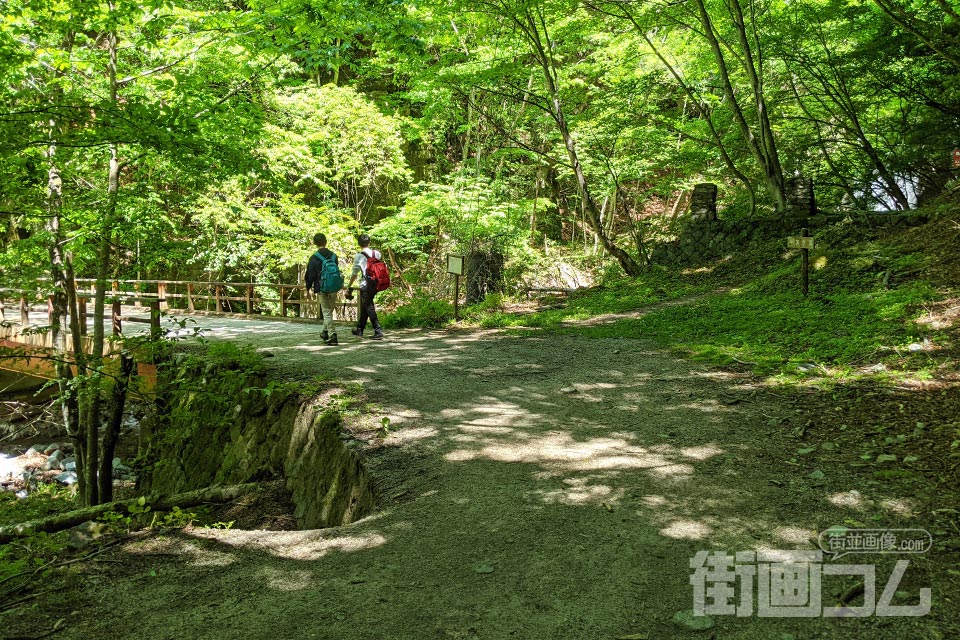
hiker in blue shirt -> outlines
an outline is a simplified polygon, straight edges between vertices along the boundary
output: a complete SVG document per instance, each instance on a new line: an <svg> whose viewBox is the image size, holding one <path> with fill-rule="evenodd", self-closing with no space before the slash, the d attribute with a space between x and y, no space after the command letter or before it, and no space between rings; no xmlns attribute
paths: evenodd
<svg viewBox="0 0 960 640"><path fill-rule="evenodd" d="M326 346L338 346L338 339L333 317L335 307L337 303L338 293L343 284L343 279L340 273L336 254L326 248L327 240L323 233L318 233L312 238L317 250L310 258L307 267L305 281L308 296L315 295L319 298L323 325L321 336Z"/></svg>

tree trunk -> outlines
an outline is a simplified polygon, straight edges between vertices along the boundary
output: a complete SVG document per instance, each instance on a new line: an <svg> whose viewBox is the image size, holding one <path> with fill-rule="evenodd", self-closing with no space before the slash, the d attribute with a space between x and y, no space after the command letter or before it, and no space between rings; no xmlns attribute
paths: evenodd
<svg viewBox="0 0 960 640"><path fill-rule="evenodd" d="M634 276L640 272L640 265L625 251L618 246L604 233L597 204L592 195L576 148L576 144L566 119L557 81L556 68L551 52L551 45L543 16L539 15L535 16L530 10L524 10L520 15L511 13L511 17L526 37L541 68L549 98L549 109L563 141L575 177L583 214L587 223L599 239L605 250L617 260L627 275Z"/></svg>
<svg viewBox="0 0 960 640"><path fill-rule="evenodd" d="M758 164L763 174L765 186L773 199L777 210L782 212L787 210L787 201L785 183L769 121L762 86L751 55L742 19L735 21L741 42L745 48L743 66L750 77L758 112L760 141L748 122L734 90L727 62L713 26L713 22L703 0L696 0L700 21L714 57L727 100L735 120L747 145ZM738 0L729 0L731 10L735 13L739 8Z"/></svg>
<svg viewBox="0 0 960 640"><path fill-rule="evenodd" d="M627 18L640 33L648 45L660 61L668 70L685 93L693 107L700 115L706 123L722 159L732 174L744 184L749 198L749 215L753 215L756 207L754 187L749 178L736 166L728 152L725 144L712 119L712 115L702 108L703 102L691 86L685 81L677 70L666 58L646 33L632 14L628 13Z"/></svg>
<svg viewBox="0 0 960 640"><path fill-rule="evenodd" d="M107 503L113 501L112 463L122 424L128 387L134 366L134 358L130 355L125 353L120 356L120 371L113 388L111 408L111 419L102 441L100 454L99 487L99 503Z"/></svg>
<svg viewBox="0 0 960 640"><path fill-rule="evenodd" d="M111 143L109 147L110 153L106 207L100 228L99 246L96 264L96 293L94 299L92 352L89 359L89 375L87 379L86 391L82 400L86 403L84 431L86 435L83 452L83 471L86 475L85 491L82 495L86 505L92 506L98 503L100 493L98 488L100 419L101 411L101 379L105 350L104 320L105 316L105 297L111 259L113 229L116 223L120 168L117 143ZM110 103L114 105L118 103L117 63L117 33L112 31L108 35Z"/></svg>

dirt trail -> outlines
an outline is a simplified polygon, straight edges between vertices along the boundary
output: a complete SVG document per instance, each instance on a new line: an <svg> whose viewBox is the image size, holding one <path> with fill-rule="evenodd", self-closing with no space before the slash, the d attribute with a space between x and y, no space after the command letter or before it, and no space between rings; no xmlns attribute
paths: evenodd
<svg viewBox="0 0 960 640"><path fill-rule="evenodd" d="M255 341L283 375L336 375L361 382L391 421L392 436L367 454L385 504L376 514L352 525L329 530L288 532L195 530L127 545L113 556L125 564L101 566L67 610L48 596L33 612L5 620L11 633L22 623L35 630L60 618L68 620L60 638L243 638L408 639L487 638L556 639L673 638L687 635L670 621L676 612L693 607L689 562L697 551L810 548L810 536L851 514L851 508L834 505L827 490L783 462L793 452L785 434L804 419L795 406L755 387L754 381L683 360L637 340L512 335L490 331L400 331L379 343L342 336L339 348L323 347L315 325L263 322ZM715 638L878 637L878 620L767 619L719 616ZM237 338L234 322L203 319L213 338Z"/></svg>

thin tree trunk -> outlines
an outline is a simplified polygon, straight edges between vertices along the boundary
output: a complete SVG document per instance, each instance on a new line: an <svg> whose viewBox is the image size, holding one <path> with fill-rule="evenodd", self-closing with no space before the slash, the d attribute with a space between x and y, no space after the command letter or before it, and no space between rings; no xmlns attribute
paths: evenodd
<svg viewBox="0 0 960 640"><path fill-rule="evenodd" d="M840 182L845 194L850 198L852 202L858 203L860 199L857 196L855 191L846 178L841 172L834 162L832 153L828 150L820 124L809 110L809 108L803 100L797 87L793 76L791 76L790 85L796 101L801 110L809 118L815 129L822 156L834 175Z"/></svg>
<svg viewBox="0 0 960 640"><path fill-rule="evenodd" d="M228 502L248 493L254 492L260 487L260 483L247 483L238 485L216 486L172 496L154 496L146 497L141 505L139 498L96 505L36 520L0 527L0 544L6 544L18 538L32 535L41 532L51 533L64 530L98 518L108 512L129 513L132 507L149 507L154 511L170 510L174 507L185 508L209 502L219 503Z"/></svg>
<svg viewBox="0 0 960 640"><path fill-rule="evenodd" d="M557 125L576 179L578 191L581 197L583 214L592 231L596 234L603 246L619 263L627 275L634 276L640 272L640 265L627 253L606 236L601 225L599 209L591 193L570 128L566 120L557 80L555 63L550 52L551 46L548 33L542 15L535 16L528 9L519 16L512 14L512 19L524 33L541 67L549 99L550 113Z"/></svg>
<svg viewBox="0 0 960 640"><path fill-rule="evenodd" d="M77 399L77 390L73 383L74 375L66 338L67 296L66 292L68 288L63 247L64 241L61 225L62 193L62 181L55 163L56 141L51 141L47 153L50 164L48 175L48 215L47 230L50 235L49 251L51 274L53 282L53 312L51 332L58 386L61 418L68 437L74 441L78 454L82 453L85 436ZM81 495L86 495L87 483L85 473L79 472L78 477L78 489ZM72 343L75 360L82 360L82 348L77 350L77 338L75 335ZM51 122L51 135L56 127L55 123Z"/></svg>
<svg viewBox="0 0 960 640"><path fill-rule="evenodd" d="M745 185L749 200L749 214L751 215L755 212L756 202L753 185L748 177L738 169L728 152L721 136L717 130L710 113L701 107L702 102L692 87L686 82L675 68L666 58L643 30L632 15L628 13L628 18L639 32L661 62L668 70L684 91L687 97L704 120L707 125L725 164L732 174Z"/></svg>
<svg viewBox="0 0 960 640"><path fill-rule="evenodd" d="M847 82L844 74L833 62L834 58L826 40L821 37L820 42L828 61L828 72L819 72L816 65L810 63L801 55L800 67L819 83L825 94L839 111L839 115L829 108L825 100L818 100L824 109L834 117L845 119L848 124L844 127L857 141L871 162L879 177L885 191L893 200L896 207L907 211L910 207L909 199L900 186L863 129L856 104L847 87Z"/></svg>
<svg viewBox="0 0 960 640"><path fill-rule="evenodd" d="M728 10L733 18L739 42L744 54L742 65L749 79L754 98L754 105L757 110L758 129L760 141L767 163L770 178L775 184L780 193L785 193L785 184L782 168L771 125L764 90L762 74L762 50L757 39L751 44L746 29L746 24L739 0L727 0ZM785 198L782 204L786 206Z"/></svg>
<svg viewBox="0 0 960 640"><path fill-rule="evenodd" d="M122 424L129 383L134 367L134 358L130 355L125 353L120 355L120 371L113 388L111 408L111 418L103 438L100 454L99 489L99 504L107 503L113 501L112 463Z"/></svg>
<svg viewBox="0 0 960 640"><path fill-rule="evenodd" d="M85 399L87 406L85 413L86 423L85 427L86 435L84 468L87 476L84 497L85 504L92 507L98 503L100 493L98 488L100 419L101 411L101 373L105 352L104 320L107 279L110 269L113 231L116 223L120 168L117 143L110 143L109 148L110 154L106 208L100 230L99 246L96 267L96 292L94 302L94 326L88 390ZM108 35L110 104L118 105L117 62L117 33L111 31Z"/></svg>
<svg viewBox="0 0 960 640"><path fill-rule="evenodd" d="M874 0L875 4L894 22L915 36L943 59L960 69L960 57L952 53L949 49L939 45L928 33L926 29L913 24L909 16L893 3L888 0ZM952 15L956 16L956 12L950 11ZM940 30L941 35L945 32ZM940 2L942 7L944 3Z"/></svg>
<svg viewBox="0 0 960 640"><path fill-rule="evenodd" d="M778 211L786 211L787 205L785 183L780 166L779 160L774 147L757 141L757 137L749 124L737 98L723 51L714 29L713 22L703 0L696 0L701 23L717 64L717 69L733 116L749 149L760 167L764 177L764 183L768 191L773 198ZM755 92L763 89L755 86ZM769 157L771 150L774 155Z"/></svg>

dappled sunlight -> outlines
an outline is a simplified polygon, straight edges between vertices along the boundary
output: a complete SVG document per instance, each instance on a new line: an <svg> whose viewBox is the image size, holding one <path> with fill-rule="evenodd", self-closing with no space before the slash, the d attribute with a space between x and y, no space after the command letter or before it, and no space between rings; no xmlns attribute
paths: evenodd
<svg viewBox="0 0 960 640"><path fill-rule="evenodd" d="M850 491L834 493L826 498L832 504L838 507L860 510L864 507L864 499L861 493L855 489Z"/></svg>
<svg viewBox="0 0 960 640"><path fill-rule="evenodd" d="M408 356L414 354L423 352L428 351L429 347L420 345L412 344L400 344L395 346L394 345L394 350L406 353Z"/></svg>
<svg viewBox="0 0 960 640"><path fill-rule="evenodd" d="M726 452L716 444L707 444L703 445L683 448L679 450L680 455L698 460L706 460L717 455L721 455Z"/></svg>
<svg viewBox="0 0 960 640"><path fill-rule="evenodd" d="M647 470L660 477L691 475L695 471L691 465L679 462L675 459L684 455L669 445L659 445L660 452L630 444L626 439L603 437L576 441L570 433L554 431L538 435L526 434L518 438L494 438L495 435L510 435L512 430L481 434L488 437L458 434L449 437L450 441L462 444L479 443L479 448L460 448L446 454L445 458L451 462L464 462L481 459L499 462L536 464L545 468L566 472L590 472L610 470ZM476 430L475 426L467 424L467 430ZM464 426L459 424L458 429L462 430Z"/></svg>
<svg viewBox="0 0 960 640"><path fill-rule="evenodd" d="M268 587L285 592L291 592L309 588L316 584L316 580L312 572L304 570L292 570L288 568L279 569L268 566L261 569L261 579Z"/></svg>
<svg viewBox="0 0 960 640"><path fill-rule="evenodd" d="M767 513L765 517L758 508L755 515L744 516L744 504L756 501L756 496L731 486L707 485L693 493L686 491L673 495L660 493L637 496L631 501L636 515L656 528L659 534L669 538L689 540L703 540L706 548L730 551L742 551L765 548L810 548L816 541L816 526L811 522L785 522L788 517ZM702 493L712 495L711 499L701 498Z"/></svg>
<svg viewBox="0 0 960 640"><path fill-rule="evenodd" d="M592 383L573 383L570 388L577 390L576 398L583 401L592 402L602 402L606 399L602 392L619 389L621 385L620 384L605 382L596 382ZM625 399L627 394L624 394Z"/></svg>
<svg viewBox="0 0 960 640"><path fill-rule="evenodd" d="M648 495L641 497L641 502L649 508L654 508L663 507L669 504L669 502L667 498L661 495Z"/></svg>
<svg viewBox="0 0 960 640"><path fill-rule="evenodd" d="M482 397L477 399L476 404L466 409L445 409L440 411L440 416L449 419L466 419L456 428L467 430L480 427L486 427L506 429L511 432L510 426L526 426L541 419L539 415L532 413L513 403L505 402L493 397Z"/></svg>
<svg viewBox="0 0 960 640"><path fill-rule="evenodd" d="M591 504L604 504L610 506L620 503L625 494L624 488L615 488L602 484L591 484L589 479L583 478L568 478L563 481L564 487L544 492L538 492L536 497L548 504L561 504L575 506Z"/></svg>
<svg viewBox="0 0 960 640"><path fill-rule="evenodd" d="M223 552L206 549L195 548L194 553L194 558L191 564L195 566L203 566L212 567L217 566L222 567L232 564L235 560L231 555Z"/></svg>
<svg viewBox="0 0 960 640"><path fill-rule="evenodd" d="M688 412L717 413L725 411L729 411L730 408L712 399L702 399L692 403L678 404L671 408L674 411L680 410Z"/></svg>
<svg viewBox="0 0 960 640"><path fill-rule="evenodd" d="M277 557L292 560L317 560L333 552L350 553L375 548L387 543L387 538L378 533L359 533L351 535L337 535L337 529L294 531L231 530L195 529L189 534L197 538L213 540L234 548L264 550Z"/></svg>
<svg viewBox="0 0 960 640"><path fill-rule="evenodd" d="M411 475L397 490L407 497L397 503L396 510L421 500L420 510L444 504L457 513L476 513L482 506L479 498L501 501L497 513L510 511L508 504L521 503L524 509L587 508L591 519L599 513L615 529L656 536L667 546L683 541L707 548L738 550L810 547L811 515L783 498L784 486L757 482L753 475L761 451L751 425L764 424L746 395L757 388L741 374L685 367L681 370L658 366L663 356L632 343L616 343L628 353L573 367L570 360L581 355L556 344L549 350L540 350L541 340L498 333L420 332L392 332L382 344L360 343L363 356L341 350L330 362L358 378L373 379L385 392L384 412L390 419L389 447L408 442L417 453ZM414 535L414 522L393 517L376 525L381 533L321 532L271 533L269 540L259 540L254 533L218 538L231 545L264 548L282 558L313 559L375 548ZM297 588L298 575L276 588ZM840 493L829 503L842 508Z"/></svg>
<svg viewBox="0 0 960 640"><path fill-rule="evenodd" d="M955 297L933 302L929 302L924 305L925 314L914 321L918 324L937 331L951 328L960 324L960 298Z"/></svg>
<svg viewBox="0 0 960 640"><path fill-rule="evenodd" d="M651 474L662 479L680 479L692 476L695 472L695 468L690 465L684 464L666 464L666 465L650 467L649 471Z"/></svg>
<svg viewBox="0 0 960 640"><path fill-rule="evenodd" d="M348 370L358 372L356 373L375 374L377 371L376 366L362 365L352 365L347 368Z"/></svg>
<svg viewBox="0 0 960 640"><path fill-rule="evenodd" d="M894 498L890 499L884 500L879 504L883 509L901 516L914 516L915 513L913 505L913 501L906 498Z"/></svg>
<svg viewBox="0 0 960 640"><path fill-rule="evenodd" d="M129 544L125 546L125 552L131 555L141 555L145 557L175 555L189 559L187 564L200 567L225 567L232 564L237 560L231 554L201 546L190 541L173 538L153 538L137 544ZM205 529L193 529L189 531L205 531Z"/></svg>
<svg viewBox="0 0 960 640"><path fill-rule="evenodd" d="M437 437L439 433L438 429L431 427L406 427L402 429L391 433L390 438L399 442L411 442L419 440L426 440Z"/></svg>
<svg viewBox="0 0 960 640"><path fill-rule="evenodd" d="M772 533L774 539L794 545L810 545L817 535L816 531L793 526L783 526L775 529Z"/></svg>
<svg viewBox="0 0 960 640"><path fill-rule="evenodd" d="M515 433L515 429L508 427L480 425L467 423L458 427L460 431L468 433L474 433L480 436L489 435L505 435Z"/></svg>
<svg viewBox="0 0 960 640"><path fill-rule="evenodd" d="M700 540L704 539L712 533L712 528L706 524L702 522L691 520L674 520L665 527L660 529L659 533L664 536L677 539Z"/></svg>

